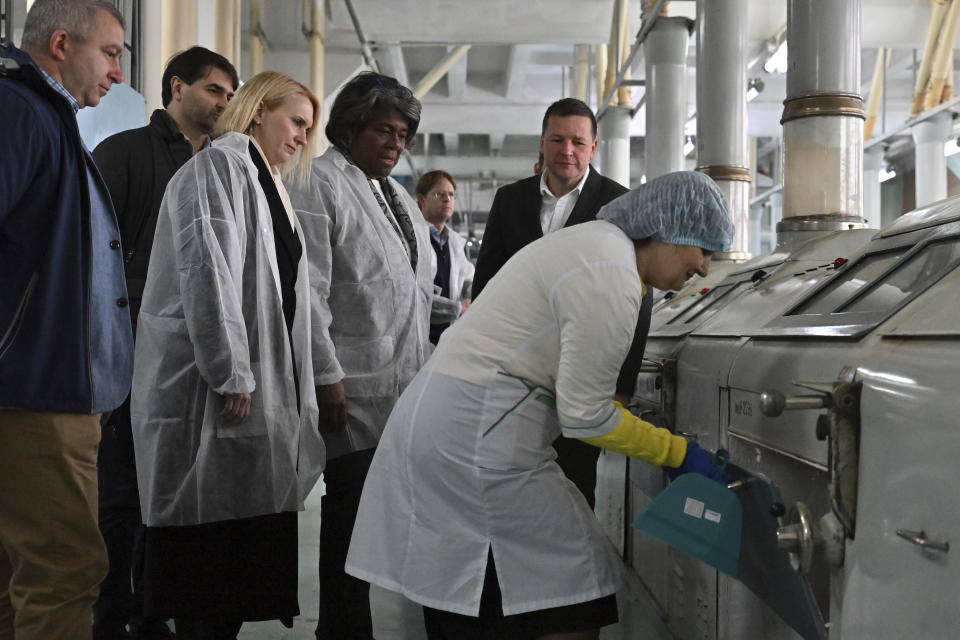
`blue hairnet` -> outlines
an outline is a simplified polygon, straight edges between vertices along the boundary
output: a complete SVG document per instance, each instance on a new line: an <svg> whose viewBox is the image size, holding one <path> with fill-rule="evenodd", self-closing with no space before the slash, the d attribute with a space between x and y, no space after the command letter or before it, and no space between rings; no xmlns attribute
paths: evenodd
<svg viewBox="0 0 960 640"><path fill-rule="evenodd" d="M730 247L734 232L732 217L727 201L714 181L702 173L691 171L678 171L661 176L634 189L610 202L600 209L596 217L616 225L631 238L637 240L651 237L666 243L697 246L710 252L725 251Z"/></svg>

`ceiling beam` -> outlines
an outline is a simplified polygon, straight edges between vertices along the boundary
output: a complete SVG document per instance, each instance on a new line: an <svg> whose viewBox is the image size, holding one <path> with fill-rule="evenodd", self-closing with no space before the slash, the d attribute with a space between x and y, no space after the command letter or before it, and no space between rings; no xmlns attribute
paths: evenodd
<svg viewBox="0 0 960 640"><path fill-rule="evenodd" d="M407 69L403 55L403 48L395 44L381 45L375 50L374 55L377 61L382 74L396 78L399 83L404 86L409 86L409 81Z"/></svg>
<svg viewBox="0 0 960 640"><path fill-rule="evenodd" d="M505 80L504 95L506 99L512 101L519 100L522 94L525 79L526 69L528 65L531 53L531 49L529 45L514 45L510 47L505 74Z"/></svg>
<svg viewBox="0 0 960 640"><path fill-rule="evenodd" d="M453 100L463 100L465 95L466 86L467 64L467 54L465 53L447 70L448 97ZM448 55L452 54L456 47L448 45L447 50Z"/></svg>

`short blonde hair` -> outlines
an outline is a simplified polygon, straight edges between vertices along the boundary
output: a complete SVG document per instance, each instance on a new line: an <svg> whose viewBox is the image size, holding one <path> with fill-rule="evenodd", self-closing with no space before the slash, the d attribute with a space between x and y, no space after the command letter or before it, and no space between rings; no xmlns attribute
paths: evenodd
<svg viewBox="0 0 960 640"><path fill-rule="evenodd" d="M285 177L295 172L298 182L302 183L308 176L313 153L314 141L320 116L320 103L310 89L285 74L275 71L265 71L255 75L242 85L219 118L212 134L214 138L231 131L247 134L261 105L268 110L272 110L288 98L295 95L301 95L309 99L313 107L313 121L307 133L307 143L299 152L298 156L286 164L282 170Z"/></svg>

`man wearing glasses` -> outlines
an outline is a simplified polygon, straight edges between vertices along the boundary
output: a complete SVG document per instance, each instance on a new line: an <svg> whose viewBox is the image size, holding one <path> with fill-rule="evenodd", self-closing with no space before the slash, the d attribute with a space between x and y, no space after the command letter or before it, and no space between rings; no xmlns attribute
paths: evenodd
<svg viewBox="0 0 960 640"><path fill-rule="evenodd" d="M469 307L470 303L474 266L467 258L464 249L465 241L459 233L450 231L446 224L453 213L456 194L456 185L452 176L445 171L437 170L424 174L418 182L416 191L418 204L424 217L430 225L430 236L432 248L431 263L434 273L434 297L431 309L430 343L436 345L443 331Z"/></svg>

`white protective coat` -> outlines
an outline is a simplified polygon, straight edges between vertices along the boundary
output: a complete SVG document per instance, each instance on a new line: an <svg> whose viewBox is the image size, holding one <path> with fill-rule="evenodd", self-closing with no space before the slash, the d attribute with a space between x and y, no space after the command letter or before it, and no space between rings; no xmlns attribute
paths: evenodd
<svg viewBox="0 0 960 640"><path fill-rule="evenodd" d="M471 297L470 290L475 270L474 266L465 255L465 239L450 227L446 227L448 240L447 240L451 258L449 280L450 299L438 295L434 296L431 314L431 322L435 324L452 323L461 315L461 300ZM436 276L438 265L436 253L431 247L430 255L431 263L431 273Z"/></svg>
<svg viewBox="0 0 960 640"><path fill-rule="evenodd" d="M402 199L415 231L419 254L415 272L401 238L388 221L373 194L368 177L333 147L312 162L311 179L305 188L290 188L291 200L304 232L304 242L308 249L311 290L313 358L316 385L328 385L342 380L346 395L347 429L340 433L324 433L329 458L376 447L394 404L429 355L429 318L433 286L430 265L431 248L427 224L414 201L394 179L388 179Z"/></svg>
<svg viewBox="0 0 960 640"><path fill-rule="evenodd" d="M616 592L618 558L581 493L560 471L551 442L560 435L582 438L606 434L615 428L621 418L612 401L617 375L631 342L643 293L633 242L615 226L598 220L555 232L523 248L496 274L471 310L446 332L433 356L400 399L377 449L365 484L346 565L347 573L400 593L425 606L466 615L477 616L489 548L493 551L505 615L589 601Z"/></svg>
<svg viewBox="0 0 960 640"><path fill-rule="evenodd" d="M249 137L228 132L184 165L169 182L161 207L138 324L132 402L132 422L143 518L148 526L184 526L303 509L303 501L322 473L326 451L317 429L318 412L313 391L306 250L299 266L296 285L297 303L292 335L293 355L283 316L271 213L248 150ZM219 416L229 393L251 393L251 414L237 425L224 424ZM297 365L301 410L298 416L292 357Z"/></svg>

